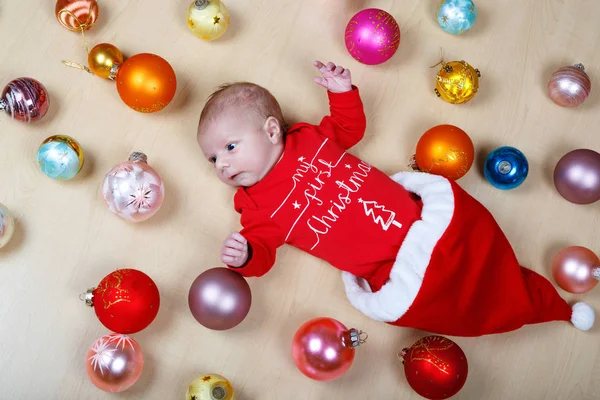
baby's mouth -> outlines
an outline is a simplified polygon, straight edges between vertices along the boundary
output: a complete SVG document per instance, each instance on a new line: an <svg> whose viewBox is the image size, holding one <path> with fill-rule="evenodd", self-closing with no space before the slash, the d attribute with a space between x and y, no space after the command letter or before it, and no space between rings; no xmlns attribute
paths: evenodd
<svg viewBox="0 0 600 400"><path fill-rule="evenodd" d="M228 178L231 180L234 180L239 174L240 176L240 173L237 173L232 175Z"/></svg>

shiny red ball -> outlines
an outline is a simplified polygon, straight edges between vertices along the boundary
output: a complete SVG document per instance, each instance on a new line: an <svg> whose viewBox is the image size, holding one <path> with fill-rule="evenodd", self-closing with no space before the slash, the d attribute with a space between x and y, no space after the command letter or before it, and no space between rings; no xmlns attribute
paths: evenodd
<svg viewBox="0 0 600 400"><path fill-rule="evenodd" d="M157 286L149 276L139 270L131 269L121 269L113 272L102 279L98 286L92 293L92 301L97 317L106 328L113 332L124 334L130 334L138 332L146 328L155 318L159 310L160 302L160 296Z"/></svg>
<svg viewBox="0 0 600 400"><path fill-rule="evenodd" d="M413 390L423 397L430 399L446 399L453 396L461 390L466 381L468 373L468 365L466 356L460 347L449 339L439 336L428 336L421 339L400 354L403 360L406 379Z"/></svg>

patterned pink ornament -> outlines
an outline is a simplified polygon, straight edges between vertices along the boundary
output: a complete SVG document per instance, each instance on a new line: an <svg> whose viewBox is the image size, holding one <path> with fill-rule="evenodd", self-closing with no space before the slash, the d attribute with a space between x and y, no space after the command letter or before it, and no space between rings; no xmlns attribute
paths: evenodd
<svg viewBox="0 0 600 400"><path fill-rule="evenodd" d="M112 333L104 336L96 340L87 352L85 364L88 376L93 384L100 389L106 392L121 392L126 390L133 386L138 380L142 373L144 362L144 358L142 350L138 343L132 338L125 335Z"/></svg>
<svg viewBox="0 0 600 400"><path fill-rule="evenodd" d="M154 215L161 207L164 197L164 185L161 177L147 162L146 154L135 152L129 156L129 161L121 163L112 169L105 177L103 185L103 198L110 211L124 219L133 222L145 221Z"/></svg>
<svg viewBox="0 0 600 400"><path fill-rule="evenodd" d="M388 13L380 9L370 8L359 12L354 15L347 25L345 33L345 45L350 54L358 61L364 64L371 65L381 64L391 58L395 53L399 47L401 36L399 26L393 17Z"/></svg>
<svg viewBox="0 0 600 400"><path fill-rule="evenodd" d="M49 106L49 99L47 89L38 81L31 78L24 77L15 79L8 83L5 87L0 98L0 110L4 110L13 119L23 122L29 123L39 120L47 113Z"/></svg>
<svg viewBox="0 0 600 400"><path fill-rule="evenodd" d="M553 73L548 84L548 93L552 100L558 105L564 107L576 107L585 101L591 92L591 82L588 75L584 71L584 67L581 63L576 65L563 67Z"/></svg>

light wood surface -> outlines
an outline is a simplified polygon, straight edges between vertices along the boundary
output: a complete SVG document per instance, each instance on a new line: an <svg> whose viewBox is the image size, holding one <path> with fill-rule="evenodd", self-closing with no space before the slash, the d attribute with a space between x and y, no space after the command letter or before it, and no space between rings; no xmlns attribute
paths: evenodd
<svg viewBox="0 0 600 400"><path fill-rule="evenodd" d="M432 126L444 123L456 124L470 134L476 146L477 162L460 184L492 211L514 246L521 263L550 278L550 261L559 248L579 244L600 253L600 204L577 206L561 198L552 185L552 169L561 156L573 148L600 149L600 2L589 0L477 0L478 18L473 30L458 38L441 31L434 18L435 1L250 0L226 1L233 18L228 33L215 42L204 42L190 34L185 21L188 0L100 0L100 20L85 34L89 45L110 41L128 56L146 51L163 56L175 69L178 80L177 97L164 111L150 115L135 112L120 101L114 83L62 65L61 60L86 61L81 35L67 31L54 18L54 1L7 1L0 3L0 85L22 75L39 79L51 93L51 110L41 122L27 126L0 114L0 201L14 212L18 227L11 243L0 251L0 399L183 399L188 384L201 373L216 372L230 378L241 400L420 399L407 384L396 353L427 333L378 323L360 314L346 300L339 271L289 246L279 249L277 266L263 278L250 280L254 301L247 319L233 331L215 332L201 327L190 314L186 298L190 284L201 271L218 265L221 240L240 225L232 204L233 190L217 181L194 139L198 117L207 95L220 83L247 79L270 88L282 104L287 120L317 122L328 111L325 90L313 83L313 60L334 61L351 69L354 83L361 88L368 120L366 138L351 151L389 174L405 169L420 135ZM569 324L558 322L525 328L509 334L468 339L454 338L469 358L469 377L457 399L600 399L600 327L582 333ZM114 269L128 267L142 269L156 281L161 294L161 309L152 326L134 336L144 350L146 361L142 377L135 386L120 395L100 392L88 380L84 367L84 355L94 340L108 332L77 296ZM369 333L369 341L358 349L353 367L343 378L329 383L312 382L297 371L291 357L291 340L297 328L309 318L328 316ZM105 173L134 150L142 150L165 180L166 196L162 210L147 223L125 223L105 209L100 188ZM363 66L349 56L343 42L344 27L353 14L368 6L389 10L399 23L403 35L399 50L388 63L378 66ZM38 146L48 136L60 133L75 137L85 149L86 165L76 180L60 183L41 174L34 160ZM482 71L480 91L472 102L458 106L445 103L432 92L441 46L446 60L463 59ZM482 176L482 162L489 150L502 145L518 146L530 160L531 172L523 187L505 193L492 187ZM592 80L592 94L585 104L575 109L560 109L546 94L546 83L554 69L581 61ZM600 311L600 287L580 297L560 291L568 301L584 299Z"/></svg>

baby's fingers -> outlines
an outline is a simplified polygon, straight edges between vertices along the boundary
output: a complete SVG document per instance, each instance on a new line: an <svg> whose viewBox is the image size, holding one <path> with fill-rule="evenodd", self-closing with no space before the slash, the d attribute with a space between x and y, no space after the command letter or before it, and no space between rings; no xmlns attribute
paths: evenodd
<svg viewBox="0 0 600 400"><path fill-rule="evenodd" d="M342 73L346 70L341 66L337 66L333 72L336 75L344 74Z"/></svg>
<svg viewBox="0 0 600 400"><path fill-rule="evenodd" d="M240 257L242 256L244 252L241 250L236 249L232 248L224 248L222 254L223 256Z"/></svg>

